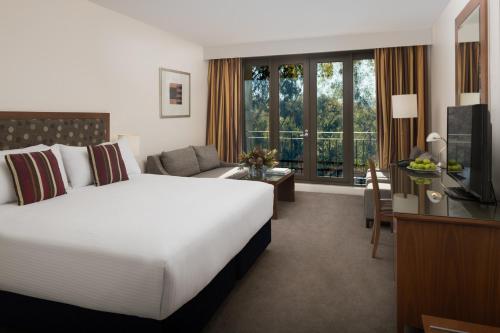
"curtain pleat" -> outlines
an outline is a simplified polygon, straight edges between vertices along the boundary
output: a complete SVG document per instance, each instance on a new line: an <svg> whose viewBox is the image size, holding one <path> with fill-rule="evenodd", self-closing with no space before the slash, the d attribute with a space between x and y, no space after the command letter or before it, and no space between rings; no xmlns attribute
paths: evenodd
<svg viewBox="0 0 500 333"><path fill-rule="evenodd" d="M459 50L458 55L458 65L460 69L460 93L472 93L480 91L480 72L479 74L480 66L480 42L463 42L458 45Z"/></svg>
<svg viewBox="0 0 500 333"><path fill-rule="evenodd" d="M241 111L241 77L242 73L241 64L241 59L217 59L209 61L208 72L208 96L207 119L207 135L206 140L207 144L214 144L222 161L237 162L242 149Z"/></svg>
<svg viewBox="0 0 500 333"><path fill-rule="evenodd" d="M425 151L426 119L426 106L427 102L426 89L426 67L427 57L426 46L414 46L410 47L384 48L375 50L375 62L377 93L377 131L379 162L380 168L387 168L395 161L408 158L412 147L416 146ZM418 117L414 119L392 119L392 96L401 94L417 94L418 106Z"/></svg>

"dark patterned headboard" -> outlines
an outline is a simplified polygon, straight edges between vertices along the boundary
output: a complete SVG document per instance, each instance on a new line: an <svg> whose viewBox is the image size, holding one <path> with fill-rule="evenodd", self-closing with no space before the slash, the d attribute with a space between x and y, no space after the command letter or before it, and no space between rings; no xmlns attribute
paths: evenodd
<svg viewBox="0 0 500 333"><path fill-rule="evenodd" d="M21 148L38 144L42 144L51 145L57 143L75 146L83 146L93 144L97 144L108 141L110 136L110 117L109 113L83 113L61 112L5 112L0 111L0 150Z"/></svg>

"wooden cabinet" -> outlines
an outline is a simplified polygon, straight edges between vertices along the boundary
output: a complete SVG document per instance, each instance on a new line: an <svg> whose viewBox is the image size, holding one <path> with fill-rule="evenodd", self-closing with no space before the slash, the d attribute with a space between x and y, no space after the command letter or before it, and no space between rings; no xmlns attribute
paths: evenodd
<svg viewBox="0 0 500 333"><path fill-rule="evenodd" d="M397 332L403 333L405 325L422 328L421 316L425 314L493 326L500 326L500 222L474 219L399 213L394 215L397 226L396 244Z"/></svg>

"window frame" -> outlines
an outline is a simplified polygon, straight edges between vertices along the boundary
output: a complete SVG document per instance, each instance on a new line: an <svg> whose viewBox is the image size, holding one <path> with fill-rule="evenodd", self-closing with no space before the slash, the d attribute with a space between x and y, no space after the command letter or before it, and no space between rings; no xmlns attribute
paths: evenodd
<svg viewBox="0 0 500 333"><path fill-rule="evenodd" d="M269 136L270 148L279 149L279 78L275 71L280 64L287 63L304 63L304 128L309 129L310 139L308 144L304 144L304 161L307 155L307 161L303 176L296 177L300 182L311 183L346 185L352 186L354 182L354 94L353 64L355 60L374 59L374 49L365 49L363 50L315 53L242 58L242 74L247 66L269 66L270 73L269 102ZM317 116L314 110L316 106L316 98L311 94L316 92L316 78L311 74L316 72L312 68L317 62L338 61L347 61L349 66L344 68L344 110L343 121L344 165L349 165L349 170L343 174L343 178L325 177L317 177L316 155L317 143L316 120ZM246 135L246 120L244 98L241 98L240 111L241 109L242 147L244 151L248 151ZM242 78L241 96L244 97L244 74ZM312 117L313 112L316 117Z"/></svg>

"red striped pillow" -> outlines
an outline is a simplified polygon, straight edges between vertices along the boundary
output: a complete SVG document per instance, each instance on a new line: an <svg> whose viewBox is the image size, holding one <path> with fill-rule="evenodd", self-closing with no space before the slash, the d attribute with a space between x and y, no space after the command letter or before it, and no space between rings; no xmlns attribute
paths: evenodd
<svg viewBox="0 0 500 333"><path fill-rule="evenodd" d="M128 180L128 176L118 143L111 144L91 146L87 146L91 167L93 171L94 182L96 186L100 186L110 184L116 182Z"/></svg>
<svg viewBox="0 0 500 333"><path fill-rule="evenodd" d="M56 197L67 193L66 191L57 159L51 150L46 151L6 155L5 159L12 176L19 205L24 205Z"/></svg>

